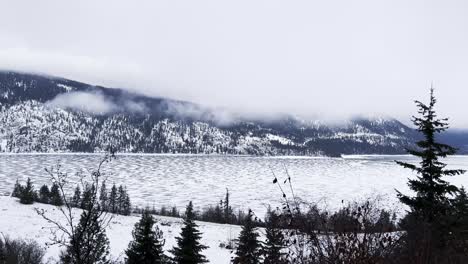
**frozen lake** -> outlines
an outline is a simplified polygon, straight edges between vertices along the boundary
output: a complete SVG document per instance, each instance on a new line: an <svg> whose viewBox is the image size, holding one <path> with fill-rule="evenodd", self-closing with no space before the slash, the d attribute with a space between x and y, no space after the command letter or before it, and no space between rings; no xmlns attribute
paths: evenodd
<svg viewBox="0 0 468 264"><path fill-rule="evenodd" d="M199 207L216 204L224 196L226 187L231 191L231 201L234 207L244 209L251 208L261 216L265 211L267 204L278 206L282 197L277 185L272 184L272 170L280 180L286 178L285 167L292 177L295 194L305 200L326 202L330 207L337 207L343 200L348 201L371 195L381 194L386 196L388 204L396 203L395 189L408 193L407 178L413 175L410 171L402 168L395 164L393 160L418 161L408 156L348 156L344 158L274 157L216 156L184 155L131 155L119 154L117 159L106 165L103 170L110 175L108 182L127 185L133 205L147 206L175 205L182 210L189 200L193 200L195 205ZM37 188L48 181L44 168L59 164L71 175L82 169L94 168L103 156L98 154L0 154L0 193L11 192L16 179L24 180L30 176ZM451 168L468 169L468 156L454 156L445 160ZM451 182L460 185L468 186L468 174L451 178Z"/></svg>

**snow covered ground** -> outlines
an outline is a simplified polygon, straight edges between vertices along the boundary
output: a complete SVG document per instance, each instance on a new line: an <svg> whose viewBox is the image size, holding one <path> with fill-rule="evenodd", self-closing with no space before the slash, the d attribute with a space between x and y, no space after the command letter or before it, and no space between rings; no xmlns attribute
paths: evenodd
<svg viewBox="0 0 468 264"><path fill-rule="evenodd" d="M227 187L231 194L230 200L233 206L245 210L251 207L258 216L263 216L268 205L277 206L281 203L281 194L277 186L272 184L273 172L281 179L286 178L285 167L292 177L295 194L308 201L323 201L332 208L340 205L342 200L348 201L376 194L387 196L389 204L397 203L395 188L405 193L409 192L407 185L407 179L415 176L412 172L395 164L394 160L418 161L408 156L348 156L341 158L275 157L228 156L208 155L122 155L103 168L110 176L108 182L127 185L133 204L139 206L154 206L158 208L162 205L170 206L175 205L182 211L190 199L197 208L216 204L223 198ZM37 188L44 183L48 183L44 168L60 163L65 171L69 172L73 180L75 172L81 169L94 168L103 155L95 154L0 154L0 193L10 193L17 178L23 180L30 176ZM468 156L454 156L445 160L451 168L468 169ZM468 186L468 174L449 178L454 184Z"/></svg>
<svg viewBox="0 0 468 264"><path fill-rule="evenodd" d="M17 199L5 196L0 196L0 234L7 235L14 238L32 239L43 245L50 241L50 231L47 227L51 226L40 216L35 212L34 208L44 209L48 211L47 215L54 219L63 219L60 213L54 206L36 203L32 205L23 205L19 203ZM241 228L238 226L198 222L200 231L203 232L202 243L210 247L203 252L211 263L230 263L231 254L230 250L219 247L220 243L225 243L232 238L237 238ZM135 223L139 220L139 216L125 216L115 215L110 225L106 231L110 242L111 255L113 259L123 259L125 250L132 237L131 232ZM179 235L181 227L181 219L166 217L156 217L158 220L158 226L164 232L164 236L166 240L165 250L171 249L175 244L175 238ZM47 248L45 259L57 259L62 248L55 245ZM78 218L81 210L76 209L76 214Z"/></svg>

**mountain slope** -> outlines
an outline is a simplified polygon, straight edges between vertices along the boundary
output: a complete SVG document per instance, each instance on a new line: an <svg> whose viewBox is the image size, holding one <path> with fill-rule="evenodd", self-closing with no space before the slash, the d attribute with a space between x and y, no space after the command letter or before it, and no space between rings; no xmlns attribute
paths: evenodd
<svg viewBox="0 0 468 264"><path fill-rule="evenodd" d="M0 152L89 152L102 151L110 147L125 152L170 153L209 153L263 155L325 155L336 156L342 154L395 154L404 153L404 148L412 144L418 134L395 119L354 119L340 125L328 125L320 120L308 121L289 116L272 121L263 121L242 118L233 115L230 122L221 122L216 111L195 104L163 98L153 98L131 93L123 90L100 87L60 78L12 72L0 72Z"/></svg>

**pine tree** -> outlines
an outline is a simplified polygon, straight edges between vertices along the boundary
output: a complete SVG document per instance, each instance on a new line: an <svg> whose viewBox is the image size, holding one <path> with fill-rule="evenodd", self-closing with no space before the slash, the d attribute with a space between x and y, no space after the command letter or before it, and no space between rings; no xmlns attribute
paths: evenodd
<svg viewBox="0 0 468 264"><path fill-rule="evenodd" d="M61 206L65 203L64 202L61 195L59 187L57 183L53 183L52 187L51 187L49 199L50 204L57 206Z"/></svg>
<svg viewBox="0 0 468 264"><path fill-rule="evenodd" d="M254 264L261 263L260 261L261 255L260 251L261 247L260 243L258 240L258 234L255 230L254 224L252 220L252 212L249 210L248 216L246 217L245 222L240 234L237 248L236 252L236 256L233 261L234 264Z"/></svg>
<svg viewBox="0 0 468 264"><path fill-rule="evenodd" d="M125 195L125 191L122 185L120 185L118 189L117 202L117 213L119 214L123 214L124 203L126 194Z"/></svg>
<svg viewBox="0 0 468 264"><path fill-rule="evenodd" d="M106 186L105 181L103 181L101 186L99 199L100 203L101 209L105 211L108 211L108 193Z"/></svg>
<svg viewBox="0 0 468 264"><path fill-rule="evenodd" d="M67 247L65 252L62 252L61 259L64 264L108 264L109 262L108 258L109 254L109 242L105 232L105 230L99 218L99 212L94 209L83 211L81 215L80 220L71 239L70 243Z"/></svg>
<svg viewBox="0 0 468 264"><path fill-rule="evenodd" d="M41 188L40 187L38 200L41 204L42 203L48 204L49 203L50 195L50 191L47 185L44 184Z"/></svg>
<svg viewBox="0 0 468 264"><path fill-rule="evenodd" d="M208 262L205 256L200 252L208 247L200 244L201 234L198 230L198 226L194 221L195 215L193 209L193 205L191 201L190 201L186 209L183 225L185 226L182 229L180 236L176 238L177 244L171 251L174 257L173 258L174 262L178 264L195 264L204 263Z"/></svg>
<svg viewBox="0 0 468 264"><path fill-rule="evenodd" d="M227 223L231 223L232 221L232 217L233 211L231 206L230 205L230 199L229 201L230 195L229 191L226 187L226 194L224 202L224 209L223 207L224 213L223 211L224 217L224 222Z"/></svg>
<svg viewBox="0 0 468 264"><path fill-rule="evenodd" d="M122 212L123 215L130 215L131 211L131 203L130 198L126 189L125 187L124 192L125 196L124 198Z"/></svg>
<svg viewBox="0 0 468 264"><path fill-rule="evenodd" d="M72 202L71 203L73 207L80 207L81 203L81 191L79 185L77 185L75 189L74 194L72 198Z"/></svg>
<svg viewBox="0 0 468 264"><path fill-rule="evenodd" d="M445 169L446 165L438 159L443 158L456 153L456 149L448 145L440 143L436 141L436 135L446 130L448 127L447 119L438 119L434 108L436 101L433 88L431 89L429 105L416 101L421 117L413 117L413 123L417 126L417 130L422 133L424 139L416 143L419 149L409 149L408 153L421 159L420 166L409 163L396 161L397 163L405 168L409 168L417 173L417 178L409 180L408 184L411 190L415 192L417 196L411 197L398 192L398 196L401 202L409 206L412 212L426 221L432 222L442 215L446 215L447 205L449 200L448 195L456 194L459 191L457 187L442 179L442 177L458 175L465 172L461 170Z"/></svg>
<svg viewBox="0 0 468 264"><path fill-rule="evenodd" d="M117 188L115 184L113 184L109 197L109 208L110 212L115 213L116 213L118 209L117 198L118 200Z"/></svg>
<svg viewBox="0 0 468 264"><path fill-rule="evenodd" d="M15 184L14 187L13 191L11 195L12 197L16 197L18 198L20 197L24 187L20 184L18 179L17 179Z"/></svg>
<svg viewBox="0 0 468 264"><path fill-rule="evenodd" d="M26 186L23 188L22 189L20 196L20 203L25 204L33 204L36 199L36 195L33 184L32 183L29 177L27 180Z"/></svg>
<svg viewBox="0 0 468 264"><path fill-rule="evenodd" d="M397 161L398 164L417 173L416 179L408 179L408 186L417 194L412 197L398 192L398 197L402 203L407 205L410 210L407 216L402 220L401 227L406 230L404 237L407 253L412 259L430 259L432 263L436 263L447 257L451 248L450 244L453 239L454 226L452 220L451 212L453 208L450 197L459 193L459 189L442 178L446 176L453 176L463 174L463 170L446 169L446 164L439 160L456 153L456 149L448 145L437 141L437 135L448 128L447 119L439 119L434 109L436 102L433 89L431 88L429 105L416 101L421 117L413 117L413 122L424 138L416 143L417 149L408 149L408 153L421 159L418 165Z"/></svg>
<svg viewBox="0 0 468 264"><path fill-rule="evenodd" d="M279 219L280 221L279 215L272 211L269 211L268 216L266 223L265 233L266 235L266 241L263 248L264 264L286 264L287 262L285 255L286 255L283 251L285 247L285 240L282 231L279 227Z"/></svg>
<svg viewBox="0 0 468 264"><path fill-rule="evenodd" d="M80 208L83 209L88 210L92 207L94 192L95 192L95 188L94 184L86 184L83 191Z"/></svg>
<svg viewBox="0 0 468 264"><path fill-rule="evenodd" d="M167 263L167 258L163 252L164 240L162 231L157 227L156 222L148 210L145 210L139 222L135 224L133 232L132 231L133 239L130 243L126 253L127 258L126 261L127 264L154 264Z"/></svg>

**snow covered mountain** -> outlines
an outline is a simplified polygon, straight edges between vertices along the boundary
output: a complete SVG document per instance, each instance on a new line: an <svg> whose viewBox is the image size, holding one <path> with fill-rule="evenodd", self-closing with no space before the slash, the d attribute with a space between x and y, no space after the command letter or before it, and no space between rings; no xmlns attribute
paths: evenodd
<svg viewBox="0 0 468 264"><path fill-rule="evenodd" d="M273 121L254 120L232 115L227 120L215 110L191 103L162 98L149 97L118 89L100 87L61 78L13 72L0 72L0 152L97 152L112 147L122 152L171 153L209 153L263 155L325 155L336 156L342 154L395 154L404 153L404 148L412 144L417 136L413 129L409 128L397 120L377 118L369 119L354 119L340 125L329 125L320 121L307 121L291 116L284 116Z"/></svg>

